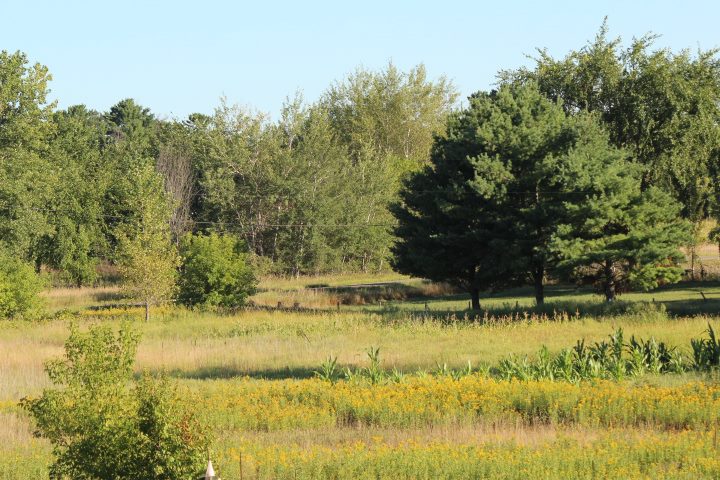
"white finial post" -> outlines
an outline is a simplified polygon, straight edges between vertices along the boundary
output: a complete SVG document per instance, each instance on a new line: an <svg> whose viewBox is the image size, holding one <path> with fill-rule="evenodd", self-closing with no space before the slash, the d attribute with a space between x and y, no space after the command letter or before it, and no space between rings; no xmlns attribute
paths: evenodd
<svg viewBox="0 0 720 480"><path fill-rule="evenodd" d="M217 480L217 478L215 475L215 473L211 460L208 460L208 463L204 479L207 480Z"/></svg>

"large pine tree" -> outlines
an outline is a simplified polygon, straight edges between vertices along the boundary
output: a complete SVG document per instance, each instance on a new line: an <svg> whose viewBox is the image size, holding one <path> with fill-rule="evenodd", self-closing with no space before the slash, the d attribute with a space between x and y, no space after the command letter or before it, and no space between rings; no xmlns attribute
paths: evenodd
<svg viewBox="0 0 720 480"><path fill-rule="evenodd" d="M396 229L395 268L404 273L457 284L467 288L471 295L473 308L479 308L479 291L486 287L514 282L534 284L537 304L544 303L544 282L548 276L570 271L578 273L582 265L590 267L596 263L595 257L584 256L598 244L590 242L612 233L617 215L631 220L636 240L622 244L624 264L631 264L636 278L644 277L643 285L657 283L658 275L666 275L668 280L678 258L674 250L682 239L683 224L673 222L674 234L651 228L658 218L649 214L650 198L640 192L640 172L626 162L624 153L609 144L607 135L592 115L567 115L561 104L546 99L534 85L520 87L508 85L495 92L475 94L470 100L470 108L451 117L445 136L437 139L432 153L432 165L408 180L393 211L399 223ZM653 191L654 198L670 217L678 212L671 199ZM656 247L646 248L655 241Z"/></svg>

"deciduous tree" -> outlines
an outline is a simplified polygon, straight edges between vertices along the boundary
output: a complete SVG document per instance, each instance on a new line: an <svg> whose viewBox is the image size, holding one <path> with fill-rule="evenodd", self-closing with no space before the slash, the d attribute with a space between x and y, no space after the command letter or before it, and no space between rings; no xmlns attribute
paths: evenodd
<svg viewBox="0 0 720 480"><path fill-rule="evenodd" d="M117 227L119 240L118 251L118 261L125 291L130 297L142 301L145 306L145 320L149 320L151 306L168 300L176 293L177 269L179 265L179 258L175 244L171 240L169 221L171 213L170 203L164 191L161 177L152 166L143 166L126 173L135 191L135 215Z"/></svg>
<svg viewBox="0 0 720 480"><path fill-rule="evenodd" d="M243 243L231 236L212 233L206 236L198 235L186 235L181 242L181 252L182 262L180 276L178 301L190 306L223 307L228 308L241 307L246 303L248 296L255 292L257 281L248 263L248 256Z"/></svg>

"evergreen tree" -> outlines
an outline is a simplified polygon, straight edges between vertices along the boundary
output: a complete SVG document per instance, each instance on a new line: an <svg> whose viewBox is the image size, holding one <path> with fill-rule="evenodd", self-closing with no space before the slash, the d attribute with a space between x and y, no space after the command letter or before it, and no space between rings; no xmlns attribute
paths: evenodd
<svg viewBox="0 0 720 480"><path fill-rule="evenodd" d="M133 99L129 98L123 100L112 106L105 116L108 128L107 133L110 140L114 142L123 142L137 155L145 157L155 157L157 153L157 122L150 109L137 104Z"/></svg>
<svg viewBox="0 0 720 480"><path fill-rule="evenodd" d="M691 225L680 217L680 205L668 194L653 186L641 192L639 175L633 175L613 185L604 194L588 198L586 203L578 206L577 215L578 222L571 228L567 228L557 236L555 246L562 258L561 267L570 271L573 277L581 281L591 281L604 294L607 301L613 301L617 294L631 288L647 290L680 280L683 271L678 264L685 258L678 248L687 242L691 235Z"/></svg>
<svg viewBox="0 0 720 480"><path fill-rule="evenodd" d="M716 50L699 51L694 56L687 49L676 53L666 49L652 50L656 35L649 34L633 40L627 48L623 48L621 39L609 39L606 21L594 39L582 48L568 53L564 58L555 59L544 50L540 50L534 68L500 72L502 83L536 83L542 92L552 100L561 100L566 112L573 115L582 112L595 112L608 131L612 144L626 151L630 160L642 166L643 188L655 185L670 193L682 203L682 216L697 223L709 215L713 201L713 186L718 183L716 174L720 160L720 62Z"/></svg>
<svg viewBox="0 0 720 480"><path fill-rule="evenodd" d="M461 284L471 292L473 307L478 308L478 292L482 287L528 281L534 283L537 305L544 302L544 279L576 260L575 266L589 267L588 260L574 252L590 250L590 242L575 251L559 246L558 238L570 238L575 243L607 234L613 229L618 216L631 219L638 229L633 235L643 239L622 244L618 247L637 269L631 275L644 287L661 280L654 272L664 272L666 281L673 281L677 258L671 251L682 237L683 225L677 224L673 234L648 229L642 215L650 216L651 199L639 201L640 181L637 171L625 163L623 152L609 145L607 136L592 115L567 116L560 104L549 101L533 85L518 87L507 86L488 94L480 93L471 97L468 109L452 117L446 136L437 139L432 158L433 166L416 175L407 183L401 195L403 202L392 209L398 220L395 267L401 272ZM670 217L678 212L673 210L671 201L653 189L649 194ZM593 231L590 225L597 227L600 233Z"/></svg>

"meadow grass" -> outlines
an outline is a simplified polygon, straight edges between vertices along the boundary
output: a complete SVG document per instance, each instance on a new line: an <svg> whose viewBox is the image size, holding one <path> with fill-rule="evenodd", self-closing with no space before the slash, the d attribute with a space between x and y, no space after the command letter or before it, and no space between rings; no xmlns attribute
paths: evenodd
<svg viewBox="0 0 720 480"><path fill-rule="evenodd" d="M392 272L386 272L384 273L356 273L325 275L303 276L298 277L292 276L266 276L260 279L258 286L259 291L268 291L301 290L310 288L339 287L351 285L402 282L413 281L410 277ZM417 278L415 282L421 282Z"/></svg>
<svg viewBox="0 0 720 480"><path fill-rule="evenodd" d="M701 337L709 322L718 323L714 318L704 316L667 319L665 315L586 318L564 322L521 322L493 325L460 321L450 324L430 318L388 322L379 314L352 312L313 314L285 312L241 312L228 316L174 309L164 313L156 312L155 319L148 323L141 322L141 310L121 314L123 318L130 316L131 320L92 315L80 323L104 322L119 326L122 321L132 321L143 337L138 352L138 369L163 370L181 378L229 378L239 376L274 379L283 378L307 378L329 356L336 356L341 366L355 367L367 365L366 350L372 346L380 348L380 357L383 368L410 371L433 368L444 363L454 369L470 363L475 366L493 364L510 353L533 355L543 344L553 352L572 346L581 338L590 343L604 339L617 328L623 328L627 337L655 338L688 351L690 339ZM0 322L0 400L35 393L47 383L42 367L45 360L61 355L69 324L68 319L36 323Z"/></svg>
<svg viewBox="0 0 720 480"><path fill-rule="evenodd" d="M697 374L643 376L618 383L505 382L474 375L455 381L448 377L410 377L397 384L372 385L342 381L334 385L311 377L328 356L337 356L340 367L367 367L367 348L379 346L381 367L409 372L435 370L440 363L452 368L493 364L510 353L534 355L543 344L552 352L574 345L577 340L600 341L620 327L627 337L653 338L681 348L689 355L689 339L702 337L709 322L717 327L720 319L711 312L720 293L718 283L689 283L648 293L623 295L623 303L608 309L593 292L551 285L546 309L532 309L532 291L523 288L484 297L482 317L466 316L467 297L402 276L370 277L350 276L306 279L265 279L260 292L270 302L289 294L310 304L309 291L328 305L315 311L244 310L226 314L190 310L173 306L153 308L151 321L144 324L142 308L87 310L90 305L122 303L117 288L52 290L46 294L49 310L57 314L39 322L0 321L0 478L47 479L47 465L51 462L50 447L44 440L32 438L32 424L16 404L21 397L38 395L48 384L42 362L62 354L70 320L82 325L131 323L141 334L136 371L165 371L175 378L188 401L196 406L213 439L212 451L222 478L239 479L241 454L243 478L648 478L715 478L719 475L717 429L720 394L715 377ZM326 299L357 283L389 283L402 299L383 304L337 305ZM423 293L422 299L403 298L410 290ZM320 284L325 291L307 287Z"/></svg>

